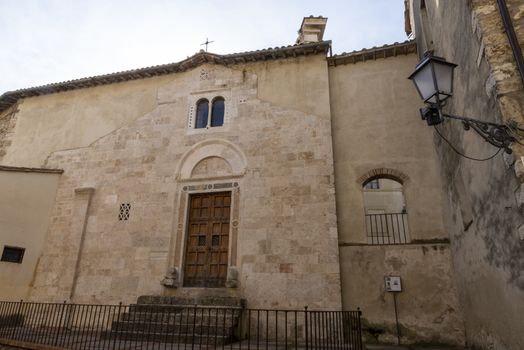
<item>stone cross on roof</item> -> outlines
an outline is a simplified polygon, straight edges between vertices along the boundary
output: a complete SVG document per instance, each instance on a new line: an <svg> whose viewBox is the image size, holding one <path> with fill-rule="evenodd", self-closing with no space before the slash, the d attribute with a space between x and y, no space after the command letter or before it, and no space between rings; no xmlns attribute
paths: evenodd
<svg viewBox="0 0 524 350"><path fill-rule="evenodd" d="M207 53L208 49L208 44L215 42L213 41L209 41L207 37L205 42L201 44L201 46L205 45L205 50Z"/></svg>

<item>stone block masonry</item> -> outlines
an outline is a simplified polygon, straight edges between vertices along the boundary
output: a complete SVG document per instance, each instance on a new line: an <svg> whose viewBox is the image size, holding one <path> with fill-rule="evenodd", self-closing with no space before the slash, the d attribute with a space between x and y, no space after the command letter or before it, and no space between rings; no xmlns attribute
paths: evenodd
<svg viewBox="0 0 524 350"><path fill-rule="evenodd" d="M230 179L237 183L238 209L236 249L237 253L238 283L236 293L246 299L249 307L301 308L305 305L315 308L341 309L341 302L331 143L324 140L330 139L331 126L329 117L305 113L260 100L257 95L257 75L219 66L205 65L198 69L182 74L158 89L159 106L129 125L119 129L84 148L55 152L47 159L47 166L59 166L65 170L60 182L46 248L38 268L32 296L35 300L63 300L74 290L71 300L78 302L132 302L138 295L161 294L168 291L159 283L173 265L183 272L186 216L178 210L187 206L179 201L184 188L200 188L201 184L223 183ZM228 97L225 104L229 114L223 127L199 130L186 127L190 102L203 92ZM85 233L76 279L72 278L77 255L75 245L80 240L73 215L75 203L74 189L92 186L95 190L88 209ZM189 159L187 154L198 155L204 162L195 162L194 169L186 173L181 164ZM118 220L120 203L130 203L129 220ZM235 162L244 158L246 169L237 173ZM201 80L201 69L207 70L209 79ZM178 249L181 253L177 261L174 255ZM328 103L320 97L318 103Z"/></svg>

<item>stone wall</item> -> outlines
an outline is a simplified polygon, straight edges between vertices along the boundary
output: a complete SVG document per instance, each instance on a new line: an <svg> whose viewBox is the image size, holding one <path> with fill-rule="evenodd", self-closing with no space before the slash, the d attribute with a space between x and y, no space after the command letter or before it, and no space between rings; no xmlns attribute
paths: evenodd
<svg viewBox="0 0 524 350"><path fill-rule="evenodd" d="M520 123L524 122L523 110L524 112L524 86L517 69L515 58L502 22L501 15L496 2L485 0L474 0L470 4L474 36L481 44L479 56L485 55L485 59L489 63L490 71L488 79L485 84L487 92L495 95L501 114L502 120L514 120ZM524 2L516 0L507 0L507 5L520 46L524 47ZM524 149L517 146L517 151L520 156L524 155Z"/></svg>
<svg viewBox="0 0 524 350"><path fill-rule="evenodd" d="M238 288L229 291L247 299L249 307L296 308L303 307L340 309L340 281L334 191L334 180L331 142L331 122L329 112L327 69L323 55L230 68L208 65L164 79L158 87L156 107L133 122L92 143L89 147L54 152L48 159L47 166L62 167L65 171L60 181L47 244L38 269L32 296L34 300L56 300L71 299L76 302L134 302L139 294L186 293L184 286L170 291L159 284L166 272L174 267L183 273L183 257L186 227L187 194L200 191L231 190L235 201L231 237L237 237L230 249L239 255L228 263L238 271ZM219 128L201 129L190 128L194 102L204 95L224 96L226 100L225 125ZM272 71L277 71L296 83L296 87L282 88L276 103L264 100L259 87L269 87ZM222 168L220 174L208 171L211 167L200 161L218 156L227 162L212 160ZM130 219L126 221L117 220L121 203L131 203ZM308 113L291 107L301 104L316 106ZM96 109L119 109L112 104L97 104ZM303 95L294 94L296 88L313 91Z"/></svg>
<svg viewBox="0 0 524 350"><path fill-rule="evenodd" d="M0 162L6 154L8 149L11 145L17 118L16 115L17 109L16 105L12 107L0 114Z"/></svg>
<svg viewBox="0 0 524 350"><path fill-rule="evenodd" d="M500 154L489 161L479 162L466 159L454 153L439 136L435 134L435 141L440 160L445 198L444 213L447 228L450 232L453 262L460 302L464 313L468 345L481 349L524 349L524 336L522 332L522 315L524 311L524 258L522 239L519 235L519 227L524 222L518 191L521 185L511 164L514 159ZM435 1L425 1L429 27L433 38L435 54L457 64L453 97L445 108L445 112L493 122L512 120L522 123L524 101L522 84L519 80L512 55L495 1ZM497 151L472 131L464 132L461 123L447 121L438 127L442 134L465 155L486 159ZM522 43L522 1L507 1ZM521 146L514 146L517 171L520 167ZM420 14L415 0L415 16Z"/></svg>

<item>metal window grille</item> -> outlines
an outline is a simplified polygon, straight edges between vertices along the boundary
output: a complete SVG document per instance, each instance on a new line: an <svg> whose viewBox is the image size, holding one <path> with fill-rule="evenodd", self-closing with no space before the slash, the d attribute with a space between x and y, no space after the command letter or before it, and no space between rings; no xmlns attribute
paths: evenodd
<svg viewBox="0 0 524 350"><path fill-rule="evenodd" d="M410 236L407 219L407 213L388 213L384 214L365 214L365 220L368 240L368 244L377 245L400 244L406 244L411 241Z"/></svg>
<svg viewBox="0 0 524 350"><path fill-rule="evenodd" d="M120 209L118 219L121 221L125 221L129 219L130 215L131 204L129 203L124 203L120 204Z"/></svg>

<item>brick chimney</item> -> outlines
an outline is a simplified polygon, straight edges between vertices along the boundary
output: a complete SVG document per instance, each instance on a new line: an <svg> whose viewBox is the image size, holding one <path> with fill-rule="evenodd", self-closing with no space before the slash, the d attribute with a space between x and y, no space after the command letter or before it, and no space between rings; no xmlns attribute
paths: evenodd
<svg viewBox="0 0 524 350"><path fill-rule="evenodd" d="M310 16L308 17L304 17L300 28L298 32L299 35L296 41L296 44L302 44L322 41L327 21L327 17L317 16Z"/></svg>

